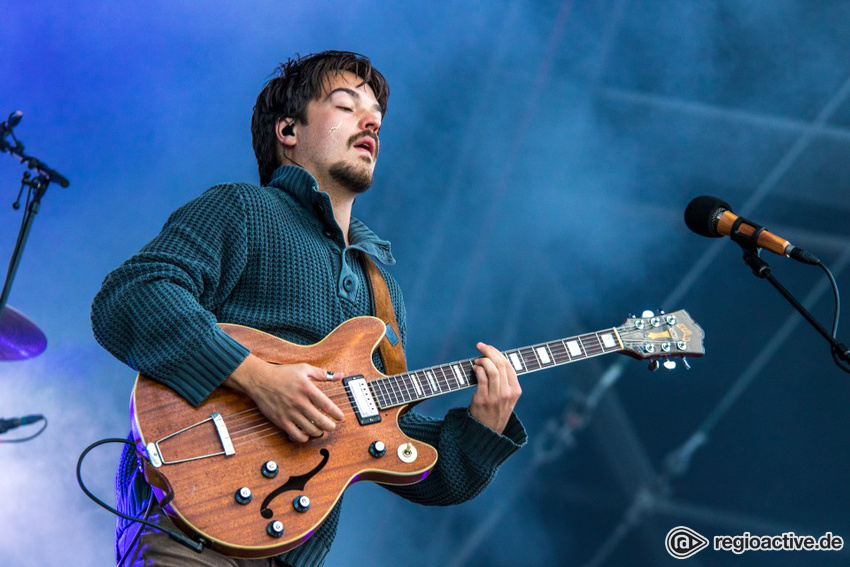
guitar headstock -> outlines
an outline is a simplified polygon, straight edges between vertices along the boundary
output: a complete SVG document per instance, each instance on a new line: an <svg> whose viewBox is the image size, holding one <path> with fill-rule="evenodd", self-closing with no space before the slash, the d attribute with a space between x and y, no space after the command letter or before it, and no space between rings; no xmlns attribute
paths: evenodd
<svg viewBox="0 0 850 567"><path fill-rule="evenodd" d="M644 316L627 318L622 326L617 329L625 354L640 359L654 360L681 357L693 357L702 356L705 352L703 343L704 332L685 310L679 310L671 313L658 313L644 312Z"/></svg>

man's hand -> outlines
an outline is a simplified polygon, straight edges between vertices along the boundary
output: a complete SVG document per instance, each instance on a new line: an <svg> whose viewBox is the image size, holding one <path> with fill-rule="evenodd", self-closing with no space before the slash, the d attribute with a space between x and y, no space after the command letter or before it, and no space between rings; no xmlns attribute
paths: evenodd
<svg viewBox="0 0 850 567"><path fill-rule="evenodd" d="M287 433L294 442L306 442L312 437L319 437L334 430L336 426L334 420L341 421L344 417L342 411L312 382L318 380L324 381L329 380L326 369L315 367L308 364L279 365L268 363L250 353L249 355L224 382L225 385L248 395L256 404L261 413L273 423ZM332 380L338 380L341 375L337 374Z"/></svg>
<svg viewBox="0 0 850 567"><path fill-rule="evenodd" d="M474 370L478 383L477 388L470 405L470 412L473 417L496 432L502 434L517 402L522 392L514 369L504 355L497 348L479 342L476 347L485 357L474 360Z"/></svg>

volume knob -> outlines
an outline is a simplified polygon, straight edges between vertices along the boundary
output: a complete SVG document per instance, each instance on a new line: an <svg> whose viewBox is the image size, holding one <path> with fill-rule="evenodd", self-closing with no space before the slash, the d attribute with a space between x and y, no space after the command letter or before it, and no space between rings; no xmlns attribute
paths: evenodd
<svg viewBox="0 0 850 567"><path fill-rule="evenodd" d="M300 495L294 499L293 504L295 510L300 513L304 513L308 511L310 507L311 503L309 498L305 495Z"/></svg>
<svg viewBox="0 0 850 567"><path fill-rule="evenodd" d="M276 476L279 472L279 468L276 462L271 459L263 464L261 471L264 476L268 478L272 478Z"/></svg>
<svg viewBox="0 0 850 567"><path fill-rule="evenodd" d="M276 520L270 522L267 526L267 534L272 537L277 538L281 537L284 532L284 527L282 522Z"/></svg>
<svg viewBox="0 0 850 567"><path fill-rule="evenodd" d="M252 499L252 494L251 490L247 487L242 487L237 490L234 496L237 503L242 505L246 505L250 503Z"/></svg>
<svg viewBox="0 0 850 567"><path fill-rule="evenodd" d="M369 450L370 454L375 458L379 458L384 456L386 452L386 446L384 442L380 441L375 441L370 444Z"/></svg>

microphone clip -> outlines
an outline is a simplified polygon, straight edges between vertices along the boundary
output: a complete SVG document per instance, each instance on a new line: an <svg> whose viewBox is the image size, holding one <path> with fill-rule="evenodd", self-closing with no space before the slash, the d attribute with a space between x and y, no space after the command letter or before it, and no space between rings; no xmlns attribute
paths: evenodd
<svg viewBox="0 0 850 567"><path fill-rule="evenodd" d="M733 222L729 237L740 246L746 252L751 252L759 255L760 248L758 243L758 239L761 233L765 231L765 227L740 216ZM739 230L742 224L746 224L753 229L752 234L745 234Z"/></svg>

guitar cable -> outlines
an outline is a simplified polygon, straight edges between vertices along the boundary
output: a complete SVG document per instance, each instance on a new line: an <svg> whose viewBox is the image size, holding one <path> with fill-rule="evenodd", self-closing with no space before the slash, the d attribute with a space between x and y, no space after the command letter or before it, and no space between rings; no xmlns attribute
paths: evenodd
<svg viewBox="0 0 850 567"><path fill-rule="evenodd" d="M195 541L178 532L173 531L153 523L148 520L154 498L152 494L143 518L127 515L110 506L95 496L85 485L82 479L81 472L82 463L86 455L95 448L101 445L109 443L120 443L136 447L133 442L123 438L106 438L93 443L83 450L78 460L76 471L77 480L80 487L86 495L98 505L117 516L159 531L167 535L172 539L198 553L202 552L204 548L203 543ZM174 496L173 492L169 492L164 502L169 502ZM143 527L138 530L133 545L142 532ZM132 549L132 545L126 550Z"/></svg>

